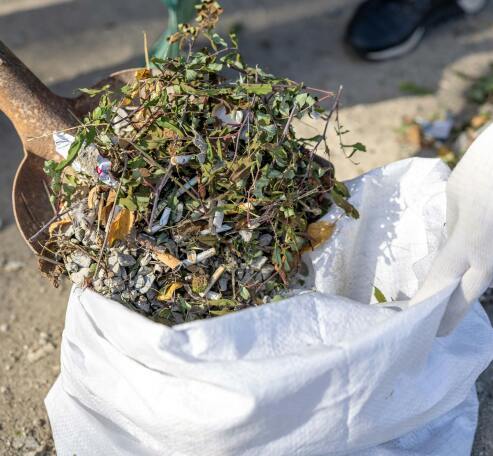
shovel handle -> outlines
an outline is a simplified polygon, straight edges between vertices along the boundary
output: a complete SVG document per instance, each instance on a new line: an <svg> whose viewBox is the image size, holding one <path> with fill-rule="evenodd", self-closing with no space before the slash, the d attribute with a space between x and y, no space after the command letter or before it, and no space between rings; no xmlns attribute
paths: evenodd
<svg viewBox="0 0 493 456"><path fill-rule="evenodd" d="M70 106L67 100L51 92L14 54L4 43L0 40L0 110L4 112L14 125L23 143L25 150L45 159L61 159L56 153L53 145L52 132L68 128L74 125L75 119L70 112Z"/></svg>

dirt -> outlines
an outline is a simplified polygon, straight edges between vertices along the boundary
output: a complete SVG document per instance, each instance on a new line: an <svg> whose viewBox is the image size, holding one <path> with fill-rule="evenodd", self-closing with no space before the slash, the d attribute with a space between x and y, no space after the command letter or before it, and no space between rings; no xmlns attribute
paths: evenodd
<svg viewBox="0 0 493 456"><path fill-rule="evenodd" d="M226 11L225 28L236 27L248 61L257 62L273 72L289 76L314 87L336 90L340 84L345 85L341 121L351 132L346 141L362 141L369 151L358 158L358 164L353 164L334 151L333 156L339 178L350 178L376 166L417 154L417 147L405 144L400 133L403 117L430 116L448 110L459 116L466 116L469 109L463 94L469 83L464 74L474 77L482 74L493 60L493 1L480 16L451 24L433 32L416 52L400 60L378 64L362 62L351 56L342 44L343 29L357 0L312 0L301 2L294 0L223 0ZM22 156L22 148L11 124L0 114L0 220L0 288L2 295L0 310L0 455L40 455L53 453L51 437L43 400L59 371L59 348L69 287L66 283L56 290L37 273L35 261L20 237L14 223L10 199L10 191L15 170ZM140 65L143 53L142 31L146 30L150 39L156 38L165 26L165 9L157 0L85 0L0 0L0 38L20 56L41 78L60 94L73 95L76 88L90 85L111 71ZM473 455L493 455L493 370L492 366L477 383L481 404L479 425ZM398 87L405 82L411 82L432 90L428 96L405 96ZM319 126L300 125L315 131ZM492 305L487 303L488 312L493 315Z"/></svg>

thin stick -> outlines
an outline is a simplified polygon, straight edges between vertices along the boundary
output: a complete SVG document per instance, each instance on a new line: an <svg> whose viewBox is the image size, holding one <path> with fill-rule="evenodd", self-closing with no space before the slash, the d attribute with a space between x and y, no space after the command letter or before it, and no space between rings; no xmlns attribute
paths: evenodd
<svg viewBox="0 0 493 456"><path fill-rule="evenodd" d="M143 31L144 39L144 52L145 56L146 68L148 71L150 68L150 63L149 59L148 46L147 35L145 31Z"/></svg>
<svg viewBox="0 0 493 456"><path fill-rule="evenodd" d="M334 112L334 111L338 109L339 103L343 88L343 86L340 86L333 104L328 114L325 124L323 132L320 138L310 152L310 155L308 164L308 168L303 178L302 183L303 184L310 173L313 160L313 156L315 153L319 145L321 144L322 140L326 141L326 137L329 123Z"/></svg>
<svg viewBox="0 0 493 456"><path fill-rule="evenodd" d="M49 189L44 179L42 180L45 191L48 197L48 199L55 215L57 213L57 211L50 197L51 197Z"/></svg>
<svg viewBox="0 0 493 456"><path fill-rule="evenodd" d="M55 214L51 219L47 222L32 236L28 239L30 243L31 242L35 240L38 237L54 222L58 219L72 210L72 208L70 208L60 213Z"/></svg>
<svg viewBox="0 0 493 456"><path fill-rule="evenodd" d="M38 254L37 256L38 258L43 260L49 263L61 266L64 266L64 264L55 260L51 259L50 258L43 255Z"/></svg>
<svg viewBox="0 0 493 456"><path fill-rule="evenodd" d="M157 207L159 200L160 195L162 190L168 181L171 173L172 165L170 161L166 173L162 178L158 185L158 186L155 191L153 206L150 217L148 225L149 231L152 227L152 223L153 225L156 215Z"/></svg>
<svg viewBox="0 0 493 456"><path fill-rule="evenodd" d="M278 142L277 145L279 145L283 142L289 131L290 124L291 124L296 110L296 106L294 104L289 116L282 134L281 137Z"/></svg>

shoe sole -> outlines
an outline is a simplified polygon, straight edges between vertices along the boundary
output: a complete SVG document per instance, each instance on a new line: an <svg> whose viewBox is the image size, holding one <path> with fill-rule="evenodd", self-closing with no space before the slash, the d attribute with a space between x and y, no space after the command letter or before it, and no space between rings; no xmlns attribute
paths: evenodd
<svg viewBox="0 0 493 456"><path fill-rule="evenodd" d="M488 0L464 0L457 5L453 5L450 9L445 9L438 12L429 19L426 24L417 28L410 37L400 44L384 50L365 53L362 57L371 61L383 61L399 57L404 55L416 48L423 38L427 31L428 27L442 23L459 17L465 14L478 14L485 6Z"/></svg>

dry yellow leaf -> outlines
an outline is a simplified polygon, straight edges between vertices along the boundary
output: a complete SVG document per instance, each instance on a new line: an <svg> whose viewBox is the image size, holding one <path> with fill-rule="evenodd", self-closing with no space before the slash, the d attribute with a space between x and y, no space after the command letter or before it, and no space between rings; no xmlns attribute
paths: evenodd
<svg viewBox="0 0 493 456"><path fill-rule="evenodd" d="M312 248L315 248L320 245L326 241L331 237L333 233L335 228L335 224L330 222L324 221L320 221L309 224L306 233L311 242Z"/></svg>
<svg viewBox="0 0 493 456"><path fill-rule="evenodd" d="M158 260L166 265L172 269L176 269L181 263L181 261L177 258L171 254L166 252L155 252L155 255Z"/></svg>
<svg viewBox="0 0 493 456"><path fill-rule="evenodd" d="M112 208L117 195L116 194L115 190L112 189L108 194L107 199L104 205L100 209L100 210L99 218L104 227L107 224L108 218Z"/></svg>
<svg viewBox="0 0 493 456"><path fill-rule="evenodd" d="M162 293L157 296L157 300L162 301L168 301L172 299L176 290L180 289L184 285L180 282L172 282L167 288L165 292L166 293Z"/></svg>
<svg viewBox="0 0 493 456"><path fill-rule="evenodd" d="M134 212L130 211L123 207L113 219L109 228L108 237L108 241L109 247L117 240L122 240L126 238L132 230L135 220L135 216Z"/></svg>
<svg viewBox="0 0 493 456"><path fill-rule="evenodd" d="M97 199L97 193L99 188L100 187L96 186L89 191L88 196L88 208L91 209L95 207Z"/></svg>
<svg viewBox="0 0 493 456"><path fill-rule="evenodd" d="M421 147L422 143L422 134L421 127L417 124L411 124L406 130L406 140L411 144L418 147Z"/></svg>
<svg viewBox="0 0 493 456"><path fill-rule="evenodd" d="M64 218L54 222L50 225L48 229L50 236L51 236L56 229L61 226L72 223L70 222L72 221L68 218Z"/></svg>
<svg viewBox="0 0 493 456"><path fill-rule="evenodd" d="M490 116L482 114L473 117L470 122L471 127L475 129L478 129L488 122Z"/></svg>

